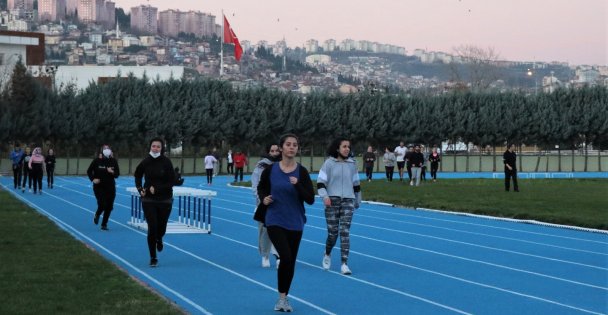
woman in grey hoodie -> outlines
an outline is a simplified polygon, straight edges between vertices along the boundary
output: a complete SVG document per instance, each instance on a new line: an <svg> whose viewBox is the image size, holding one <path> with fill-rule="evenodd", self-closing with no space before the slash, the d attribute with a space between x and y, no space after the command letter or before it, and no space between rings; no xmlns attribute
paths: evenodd
<svg viewBox="0 0 608 315"><path fill-rule="evenodd" d="M318 193L323 199L325 207L325 215L327 224L328 236L326 242L325 254L322 261L322 265L325 270L329 269L331 265L331 250L335 246L339 232L341 243L341 273L348 276L352 273L347 264L350 246L349 237L349 232L353 214L355 209L359 208L361 197L359 176L355 160L349 157L350 151L350 141L344 138L337 138L332 142L328 148L327 153L329 157L324 163L319 172L317 182Z"/></svg>

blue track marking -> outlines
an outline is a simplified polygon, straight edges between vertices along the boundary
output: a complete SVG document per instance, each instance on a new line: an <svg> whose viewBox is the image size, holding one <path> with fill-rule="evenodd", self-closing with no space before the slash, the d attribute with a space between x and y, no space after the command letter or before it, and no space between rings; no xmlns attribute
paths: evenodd
<svg viewBox="0 0 608 315"><path fill-rule="evenodd" d="M339 241L332 253L332 269L326 272L320 267L327 233L321 201L317 199L314 205L307 207L307 221L290 294L293 307L298 314L373 314L384 313L409 314L608 314L608 234L425 211L390 207L376 204L364 204L355 213L351 230L351 251L349 262L353 276L339 275ZM107 233L91 222L96 205L89 179L82 177L56 177L56 188L37 195L12 191L11 177L0 177L0 184L24 202L48 217L63 229L191 313L200 314L271 314L276 298L276 268L261 269L257 246L257 223L252 220L254 205L253 194L250 189L227 186L232 177L215 177L213 186L202 185L204 177L186 177L186 186L218 191L218 196L212 200L213 234L168 234L165 238L165 250L159 254L159 268L149 268L145 233L126 224L130 216L130 196L124 189L133 185L133 178L123 176L118 179L117 197ZM172 220L176 220L178 203L174 203Z"/></svg>

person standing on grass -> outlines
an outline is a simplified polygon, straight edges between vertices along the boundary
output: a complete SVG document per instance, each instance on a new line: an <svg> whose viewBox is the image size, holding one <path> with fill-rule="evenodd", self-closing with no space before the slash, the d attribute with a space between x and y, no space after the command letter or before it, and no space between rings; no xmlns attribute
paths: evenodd
<svg viewBox="0 0 608 315"><path fill-rule="evenodd" d="M294 275L297 256L306 218L305 214L304 201L311 206L314 202L314 189L307 169L295 161L299 148L299 140L295 134L288 134L281 137L279 141L279 146L281 150L281 162L274 163L262 172L257 190L259 198L267 208L265 222L270 240L276 249L281 259L277 273L279 298L274 307L275 311L291 312L293 310L287 298Z"/></svg>
<svg viewBox="0 0 608 315"><path fill-rule="evenodd" d="M340 246L341 250L341 273L348 276L352 273L348 265L348 260L350 245L349 232L354 212L354 210L359 208L361 200L360 184L356 164L352 158L349 158L350 148L350 141L345 138L337 138L331 142L327 150L328 159L324 163L319 172L317 182L317 187L318 193L323 200L325 208L325 215L328 233L322 265L323 269L329 270L331 265L331 252L336 243L339 234L341 242Z"/></svg>
<svg viewBox="0 0 608 315"><path fill-rule="evenodd" d="M136 168L134 173L135 185L140 194L143 209L148 228L147 233L147 241L150 257L150 266L155 268L158 264L157 251L160 252L164 249L163 241L172 207L173 199L173 187L175 183L175 171L170 159L164 156L164 141L159 138L153 138L149 144L150 150L149 155L142 160Z"/></svg>
<svg viewBox="0 0 608 315"><path fill-rule="evenodd" d="M411 168L412 178L409 184L415 186L420 186L421 173L422 167L425 162L423 152L422 154L420 145L415 145L415 149L409 156L409 161Z"/></svg>
<svg viewBox="0 0 608 315"><path fill-rule="evenodd" d="M429 154L426 149L424 145L420 145L420 149L423 155L423 162L421 168L421 179L422 181L426 181L426 168L427 170L426 162L428 159Z"/></svg>
<svg viewBox="0 0 608 315"><path fill-rule="evenodd" d="M429 155L429 159L428 159L431 163L431 177L433 180L433 182L436 182L436 177L439 165L440 161L441 163L441 158L438 152L436 147L434 147L431 154Z"/></svg>
<svg viewBox="0 0 608 315"><path fill-rule="evenodd" d="M214 155L213 156L212 152L208 152L204 159L207 181L207 185L212 185L212 181L214 174L215 166L218 162Z"/></svg>
<svg viewBox="0 0 608 315"><path fill-rule="evenodd" d="M45 170L45 159L42 154L42 150L40 147L36 147L33 151L33 153L28 163L28 168L30 172L30 178L33 183L33 191L35 195L38 191L42 195L42 180Z"/></svg>
<svg viewBox="0 0 608 315"><path fill-rule="evenodd" d="M515 144L509 144L506 151L504 152L503 157L504 168L505 176L505 191L510 191L510 180L512 177L514 191L519 192L517 180L516 156L515 149Z"/></svg>
<svg viewBox="0 0 608 315"><path fill-rule="evenodd" d="M367 151L363 156L364 166L366 174L367 181L370 182L372 179L374 163L376 160L376 155L374 154L372 146L368 146Z"/></svg>
<svg viewBox="0 0 608 315"><path fill-rule="evenodd" d="M410 145L408 148L408 150L405 155L406 167L407 172L410 185L413 186L412 175L412 165L411 156L414 152L414 147Z"/></svg>
<svg viewBox="0 0 608 315"><path fill-rule="evenodd" d="M116 195L116 185L115 180L120 174L118 163L114 157L110 146L106 144L101 146L101 151L96 159L93 160L87 170L87 174L93 185L93 189L97 202L97 209L93 221L96 226L99 222L99 217L103 214L101 229L107 231L108 229L107 225L112 211L114 202Z"/></svg>
<svg viewBox="0 0 608 315"><path fill-rule="evenodd" d="M22 167L23 166L24 152L22 151L19 143L15 143L13 151L10 153L10 157L12 164L13 177L14 185L14 189L21 189Z"/></svg>
<svg viewBox="0 0 608 315"><path fill-rule="evenodd" d="M396 157L396 159L398 170L400 181L403 181L403 171L405 164L405 157L407 149L406 148L403 141L401 141L399 145L399 146L394 149L394 153Z"/></svg>
<svg viewBox="0 0 608 315"><path fill-rule="evenodd" d="M383 156L383 162L385 166L386 175L387 181L392 182L393 180L394 167L396 159L395 155L394 153L390 151L388 147L385 147L385 152Z"/></svg>
<svg viewBox="0 0 608 315"><path fill-rule="evenodd" d="M22 187L22 192L25 192L26 184L27 182L28 186L28 191L31 192L32 182L30 175L29 162L32 156L31 154L31 150L29 146L26 146L25 149L24 155L22 161L22 165L23 175L22 177L23 179L21 187Z"/></svg>
<svg viewBox="0 0 608 315"><path fill-rule="evenodd" d="M272 144L267 146L264 154L261 160L257 163L255 168L252 173L251 178L252 189L256 200L256 209L260 203L260 200L258 196L257 190L262 172L276 162L280 161L281 155L278 144ZM280 259L276 250L272 244L268 235L267 229L263 222L258 222L258 249L262 259L262 267L266 268L270 267L269 256L271 252L275 256L277 269L280 263Z"/></svg>
<svg viewBox="0 0 608 315"><path fill-rule="evenodd" d="M235 168L236 168L234 178L234 182L237 182L237 178L241 183L243 180L243 170L245 166L247 163L247 159L244 153L243 153L239 150L237 150L235 155L233 156L233 160Z"/></svg>
<svg viewBox="0 0 608 315"><path fill-rule="evenodd" d="M45 158L46 167L47 179L47 188L53 188L54 180L54 171L56 162L56 158L53 149L49 149Z"/></svg>

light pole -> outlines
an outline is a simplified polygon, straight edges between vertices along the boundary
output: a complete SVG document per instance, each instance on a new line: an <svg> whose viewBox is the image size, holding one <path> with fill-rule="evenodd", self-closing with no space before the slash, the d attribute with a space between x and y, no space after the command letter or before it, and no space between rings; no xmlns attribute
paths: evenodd
<svg viewBox="0 0 608 315"><path fill-rule="evenodd" d="M535 94L539 93L538 92L538 84L536 76L536 74L532 69L528 68L526 73L529 77L533 78L535 85Z"/></svg>

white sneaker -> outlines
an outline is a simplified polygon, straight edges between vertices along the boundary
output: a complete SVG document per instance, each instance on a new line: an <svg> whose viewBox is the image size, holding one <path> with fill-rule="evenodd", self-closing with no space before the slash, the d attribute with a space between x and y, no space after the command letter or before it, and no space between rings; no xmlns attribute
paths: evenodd
<svg viewBox="0 0 608 315"><path fill-rule="evenodd" d="M347 264L343 263L341 266L341 273L344 275L351 275L352 273Z"/></svg>
<svg viewBox="0 0 608 315"><path fill-rule="evenodd" d="M279 269L280 263L280 259L277 259L276 262L276 269Z"/></svg>
<svg viewBox="0 0 608 315"><path fill-rule="evenodd" d="M293 309L290 304L288 299L286 297L284 298L279 298L279 299L276 303L274 309L275 311L286 312L291 312L294 310Z"/></svg>
<svg viewBox="0 0 608 315"><path fill-rule="evenodd" d="M270 266L270 262L268 257L262 257L262 267L265 268L269 268Z"/></svg>
<svg viewBox="0 0 608 315"><path fill-rule="evenodd" d="M414 182L412 181L410 181L410 186L414 186Z"/></svg>
<svg viewBox="0 0 608 315"><path fill-rule="evenodd" d="M322 262L322 266L324 270L329 270L331 266L331 257L327 255L324 255Z"/></svg>

